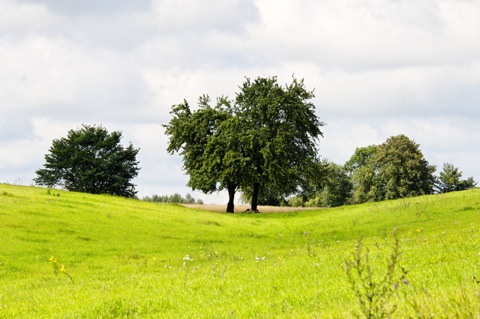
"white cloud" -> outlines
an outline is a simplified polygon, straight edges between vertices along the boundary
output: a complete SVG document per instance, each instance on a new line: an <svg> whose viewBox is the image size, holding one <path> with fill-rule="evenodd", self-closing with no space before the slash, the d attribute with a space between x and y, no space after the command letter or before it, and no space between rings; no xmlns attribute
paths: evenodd
<svg viewBox="0 0 480 319"><path fill-rule="evenodd" d="M63 137L72 127L75 124L71 122L61 122L49 120L48 118L31 118L29 125L31 132L28 136L13 136L8 139L0 139L0 168L0 182L8 182L21 181L21 184L30 185L35 175L35 171L43 166L44 155L47 153L53 139ZM21 130L23 128L16 128Z"/></svg>
<svg viewBox="0 0 480 319"><path fill-rule="evenodd" d="M469 1L359 1L350 0L328 1L281 1L265 0L259 2L263 23L257 25L252 31L254 38L253 46L276 61L283 62L290 59L300 59L314 62L328 68L356 71L360 70L407 67L455 62L466 63L477 60L480 50L479 29L480 3Z"/></svg>
<svg viewBox="0 0 480 319"><path fill-rule="evenodd" d="M51 31L65 23L65 19L50 13L43 4L23 3L19 3L9 0L2 0L0 3L0 37L14 39L20 39L35 34L47 33Z"/></svg>
<svg viewBox="0 0 480 319"><path fill-rule="evenodd" d="M480 111L476 104L480 98L480 69L475 64L466 66L454 66L411 68L380 70L352 74L343 72L322 73L319 86L317 86L319 103L331 116L352 116L365 118L376 116L451 116L459 113L480 116Z"/></svg>
<svg viewBox="0 0 480 319"><path fill-rule="evenodd" d="M91 15L99 17L130 11L140 11L147 10L151 8L149 0L137 0L133 1L127 0L107 0L85 1L73 1L73 2L61 0L16 0L21 3L32 4L38 3L38 4L46 7L50 11L69 16L87 16Z"/></svg>
<svg viewBox="0 0 480 319"><path fill-rule="evenodd" d="M161 30L170 34L198 34L214 32L226 33L235 33L242 32L247 24L254 21L258 18L257 9L253 1L234 0L230 1L215 0L211 0L207 3L193 0L153 0L153 11L156 24Z"/></svg>
<svg viewBox="0 0 480 319"><path fill-rule="evenodd" d="M129 68L129 58L116 53L100 49L99 50L82 47L64 38L33 37L19 43L4 42L4 49L0 51L0 67L5 74L0 81L0 100L9 101L10 113L25 116L38 116L47 115L57 119L74 117L79 120L90 121L103 121L108 118L129 119L139 114L131 112L134 108L144 106L146 97L142 81L134 69Z"/></svg>

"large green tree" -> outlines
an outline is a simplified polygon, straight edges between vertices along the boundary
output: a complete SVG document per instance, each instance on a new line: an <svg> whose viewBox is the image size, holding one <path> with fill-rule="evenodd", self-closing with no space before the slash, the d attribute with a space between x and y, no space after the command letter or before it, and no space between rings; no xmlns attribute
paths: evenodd
<svg viewBox="0 0 480 319"><path fill-rule="evenodd" d="M305 183L305 172L317 164L318 160L316 143L323 134L319 128L325 124L321 123L315 113L315 108L311 100L314 96L313 92L306 89L303 80L298 81L294 78L291 84L284 86L278 84L276 77L271 78L258 78L253 81L247 79L243 84L241 91L237 94L234 113L242 122L242 129L240 133L245 156L249 159L247 163L248 170L242 185L252 187L251 210L257 210L258 196L262 185L275 190L280 194L287 195L297 192L300 186Z"/></svg>
<svg viewBox="0 0 480 319"><path fill-rule="evenodd" d="M313 92L305 89L304 82L293 79L291 84L284 86L278 85L276 77L268 78L258 78L253 81L247 78L233 102L223 98L218 99L216 106L212 107L207 96L200 97L198 110L192 112L186 102L172 108L172 119L166 127L166 133L169 137L168 152L179 152L183 157L184 169L190 177L189 186L206 192L210 192L227 189L229 194L228 212L233 212L233 200L236 190L242 188L246 190L251 189L251 210L257 210L259 192L262 186L282 196L297 192L303 183L305 173L318 161L316 144L322 135L320 128L323 124L316 116L314 106L310 100L314 97Z"/></svg>
<svg viewBox="0 0 480 319"><path fill-rule="evenodd" d="M234 212L234 196L241 183L245 159L241 150L241 143L237 135L240 124L237 118L233 117L230 102L225 98L219 98L215 106L211 106L211 101L208 96L204 95L199 98L197 111L192 111L187 101L173 107L171 112L172 118L166 128L165 132L169 137L169 142L167 150L170 154L177 152L183 157L183 168L189 177L188 185L193 189L200 190L206 194L227 189L229 196L227 207L227 212Z"/></svg>
<svg viewBox="0 0 480 319"><path fill-rule="evenodd" d="M72 191L85 192L95 194L108 194L128 197L132 197L136 194L135 185L130 181L137 176L140 169L136 159L139 149L135 149L132 144L124 148L120 143L123 134L117 130L111 133L101 126L94 126L84 125L79 129L69 131L66 138L54 139L48 154L45 155L45 163L43 168L36 171L37 176L34 180L35 184L51 187L60 187Z"/></svg>
<svg viewBox="0 0 480 319"><path fill-rule="evenodd" d="M433 193L435 181L434 173L436 169L434 165L430 165L424 157L420 149L418 144L411 140L406 135L397 135L387 139L387 141L380 145L375 159L378 170L378 191L381 198L386 199L392 199L423 195Z"/></svg>

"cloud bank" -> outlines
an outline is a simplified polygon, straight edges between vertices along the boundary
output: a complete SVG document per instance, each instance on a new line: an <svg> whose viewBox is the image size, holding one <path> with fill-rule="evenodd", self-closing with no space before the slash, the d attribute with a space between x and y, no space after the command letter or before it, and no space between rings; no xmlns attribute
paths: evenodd
<svg viewBox="0 0 480 319"><path fill-rule="evenodd" d="M0 181L30 184L53 139L65 136L68 130L84 124L103 124L108 130L122 130L125 143L131 142L140 149L139 158L142 169L136 182L140 196L191 192L185 185L188 179L182 172L181 158L167 154L162 124L168 123L170 107L187 99L192 105L204 93L214 97L222 95L233 97L246 77L278 76L280 82L289 83L292 75L304 79L308 88L315 89L317 113L325 123L325 136L319 147L322 156L343 165L357 147L381 143L392 135L405 134L419 143L426 158L440 170L444 162L451 162L468 176L480 180L480 168L475 164L480 155L480 131L476 123L480 116L480 2L464 0L429 0L411 1L349 0L329 1L299 0L291 1L255 0L211 1L207 3L191 0L101 0L93 2L50 0L0 0L0 163ZM196 194L208 201L223 201L222 197L208 197Z"/></svg>

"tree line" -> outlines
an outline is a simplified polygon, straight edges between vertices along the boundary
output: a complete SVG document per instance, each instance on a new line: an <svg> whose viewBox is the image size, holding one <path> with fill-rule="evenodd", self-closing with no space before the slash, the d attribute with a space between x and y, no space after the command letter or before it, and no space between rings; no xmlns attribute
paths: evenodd
<svg viewBox="0 0 480 319"><path fill-rule="evenodd" d="M325 124L315 115L314 92L306 88L303 80L292 79L290 84L280 85L275 77L265 78L259 77L253 80L247 78L233 100L221 95L213 102L207 94L200 96L196 107L192 109L187 101L173 106L171 110L171 120L164 126L168 141L167 151L171 154L178 153L182 156L184 172L189 176L188 186L195 190L211 193L226 190L229 196L226 212L234 212L235 194L240 191L250 202L252 211L257 211L258 204L325 206L335 206L467 189L477 185L473 178L461 179L462 172L452 164L446 163L439 177L433 176L436 169L426 161L417 144L404 135L390 137L384 144L357 148L351 158L343 166L320 158L318 145L323 135L321 128ZM137 176L140 169L136 157L139 151L130 143L126 148L120 144L122 133L117 131L110 133L101 126L83 125L80 129L70 130L65 138L55 139L45 157L44 168L37 170L34 182L40 185L96 194L109 194L134 198L136 193L135 186L131 181ZM158 197L156 201L169 200Z"/></svg>
<svg viewBox="0 0 480 319"><path fill-rule="evenodd" d="M357 148L348 161L342 165L327 161L323 161L324 173L320 188L311 193L282 200L286 205L297 206L337 206L417 196L430 194L464 190L475 187L476 183L472 177L462 180L462 172L451 163L444 163L443 169L438 176L435 175L436 167L429 164L423 155L418 144L404 135L397 135L389 138L380 145L373 145Z"/></svg>
<svg viewBox="0 0 480 319"><path fill-rule="evenodd" d="M151 202L164 203L190 204L203 204L203 201L201 199L197 199L193 198L193 196L188 193L184 197L179 194L179 193L175 193L171 195L157 195L147 196L143 198L142 199L142 200Z"/></svg>

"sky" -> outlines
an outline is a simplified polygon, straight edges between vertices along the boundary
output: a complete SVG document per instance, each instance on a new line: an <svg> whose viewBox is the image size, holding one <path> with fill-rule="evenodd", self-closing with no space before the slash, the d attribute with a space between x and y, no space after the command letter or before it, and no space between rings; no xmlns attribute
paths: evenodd
<svg viewBox="0 0 480 319"><path fill-rule="evenodd" d="M36 170L43 167L45 156L54 139L65 137L70 129L78 129L83 124L104 126L108 131L122 131L124 145L131 143L140 150L137 157L141 170L134 182L139 197L187 192L207 203L226 203L226 193L207 196L186 187L189 178L182 172L182 158L166 152L168 140L162 125L169 123L171 106L187 100L194 107L200 95L207 94L213 99L223 95L233 98L246 78L277 76L281 84L291 83L292 76L305 81L305 86L315 92L316 114L325 124L318 151L321 157L342 165L352 156L356 148L385 142L388 137L404 134L417 143L429 163L437 166L437 175L445 163L452 163L462 171L464 178L480 179L480 0L119 0L71 1L59 0L0 0L0 182L32 186Z"/></svg>

